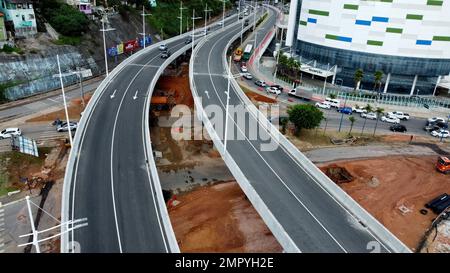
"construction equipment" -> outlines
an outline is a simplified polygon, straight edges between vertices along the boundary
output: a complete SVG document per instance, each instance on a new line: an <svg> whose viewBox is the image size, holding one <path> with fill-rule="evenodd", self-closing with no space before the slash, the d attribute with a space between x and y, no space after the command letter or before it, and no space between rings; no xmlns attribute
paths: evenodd
<svg viewBox="0 0 450 273"><path fill-rule="evenodd" d="M441 172L445 174L450 174L450 157L440 156L437 161L436 165L436 169L440 172Z"/></svg>
<svg viewBox="0 0 450 273"><path fill-rule="evenodd" d="M234 53L234 60L235 62L239 62L241 60L243 52L241 48L237 48Z"/></svg>

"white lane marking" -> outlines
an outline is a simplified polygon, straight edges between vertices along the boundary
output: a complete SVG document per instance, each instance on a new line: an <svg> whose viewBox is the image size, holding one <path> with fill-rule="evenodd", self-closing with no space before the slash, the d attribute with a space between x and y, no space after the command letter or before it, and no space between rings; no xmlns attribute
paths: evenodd
<svg viewBox="0 0 450 273"><path fill-rule="evenodd" d="M115 96L117 90L116 88L110 96L110 97L112 100Z"/></svg>
<svg viewBox="0 0 450 273"><path fill-rule="evenodd" d="M136 90L134 97L133 95L133 100L136 100L138 98L137 95L139 91L140 90Z"/></svg>
<svg viewBox="0 0 450 273"><path fill-rule="evenodd" d="M275 171L268 163L250 141L245 134L237 124L234 119L230 114L229 116L237 128L245 138L246 140L271 170L273 173L285 187L294 197L305 209L313 218L324 230L336 243L344 252L348 252L346 250L336 239L325 227L315 216L305 205L294 193L285 183L281 178ZM214 90L219 100L223 107L225 107L224 103L223 102L218 93L213 81L212 76L210 79ZM210 70L210 64L211 54L214 48L218 41L222 40L220 38L211 48L210 52L208 56L208 70Z"/></svg>
<svg viewBox="0 0 450 273"><path fill-rule="evenodd" d="M57 103L58 103L60 102L54 99L48 98L47 100Z"/></svg>
<svg viewBox="0 0 450 273"><path fill-rule="evenodd" d="M208 98L209 99L210 99L209 92L205 90L206 91L204 91L206 95Z"/></svg>

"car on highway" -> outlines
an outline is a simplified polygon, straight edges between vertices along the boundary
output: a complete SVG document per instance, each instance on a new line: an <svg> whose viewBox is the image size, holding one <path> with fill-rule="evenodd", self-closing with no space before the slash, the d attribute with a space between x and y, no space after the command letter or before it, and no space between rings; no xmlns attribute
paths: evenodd
<svg viewBox="0 0 450 273"><path fill-rule="evenodd" d="M396 123L396 124L400 123L400 119L397 118L392 116L385 116L387 115L381 117L381 121L389 123Z"/></svg>
<svg viewBox="0 0 450 273"><path fill-rule="evenodd" d="M337 112L344 113L342 114L352 115L353 112L351 107L339 107L337 110Z"/></svg>
<svg viewBox="0 0 450 273"><path fill-rule="evenodd" d="M192 37L187 37L185 40L185 44L188 44L192 42Z"/></svg>
<svg viewBox="0 0 450 273"><path fill-rule="evenodd" d="M251 74L249 73L243 73L242 75L245 79L250 80L254 79L253 78Z"/></svg>
<svg viewBox="0 0 450 273"><path fill-rule="evenodd" d="M429 118L428 121L428 122L432 123L430 122L445 122L445 119L440 117L431 117L433 118Z"/></svg>
<svg viewBox="0 0 450 273"><path fill-rule="evenodd" d="M68 127L67 122L65 122L61 123L61 124L57 126L56 131L59 132L67 132L69 128ZM71 131L75 131L77 127L77 122L74 122L70 121L70 129Z"/></svg>
<svg viewBox="0 0 450 273"><path fill-rule="evenodd" d="M425 131L429 132L438 130L443 129L448 129L448 127L447 123L441 122L433 122L429 123L429 121L426 126L424 128Z"/></svg>
<svg viewBox="0 0 450 273"><path fill-rule="evenodd" d="M353 112L361 114L362 113L367 113L367 110L363 108L365 107L360 106L356 106L352 107L352 110Z"/></svg>
<svg viewBox="0 0 450 273"><path fill-rule="evenodd" d="M377 114L373 112L368 112L370 113L362 113L359 115L363 118L374 120L378 119L377 118Z"/></svg>
<svg viewBox="0 0 450 273"><path fill-rule="evenodd" d="M0 132L0 139L4 139L13 137L14 136L20 136L22 133L20 129L18 128L6 128Z"/></svg>
<svg viewBox="0 0 450 273"><path fill-rule="evenodd" d="M166 59L170 57L171 53L171 52L167 50L168 51L163 51L161 55L161 58Z"/></svg>
<svg viewBox="0 0 450 273"><path fill-rule="evenodd" d="M315 105L316 107L324 109L331 109L331 107L330 103L329 103L325 101L321 102L317 102Z"/></svg>
<svg viewBox="0 0 450 273"><path fill-rule="evenodd" d="M159 46L159 50L164 51L168 49L168 46L165 44L163 44Z"/></svg>
<svg viewBox="0 0 450 273"><path fill-rule="evenodd" d="M248 70L246 66L244 65L242 66L241 66L240 70L241 68L241 72L246 73L248 72Z"/></svg>
<svg viewBox="0 0 450 273"><path fill-rule="evenodd" d="M281 91L278 89L274 87L267 87L266 90L268 93L272 93L277 95L281 94Z"/></svg>
<svg viewBox="0 0 450 273"><path fill-rule="evenodd" d="M437 131L432 131L431 134L432 136L442 138L446 138L450 137L450 132L447 130L442 129Z"/></svg>
<svg viewBox="0 0 450 273"><path fill-rule="evenodd" d="M394 132L407 132L407 130L406 126L405 126L401 124L394 124L390 126L389 129Z"/></svg>
<svg viewBox="0 0 450 273"><path fill-rule="evenodd" d="M266 85L265 81L260 80L256 80L258 81L255 81L255 84L258 86L262 87L266 87Z"/></svg>
<svg viewBox="0 0 450 273"><path fill-rule="evenodd" d="M409 120L410 116L408 113L401 112L397 111L393 111L395 112L388 112L387 115L390 116L395 117L401 120Z"/></svg>
<svg viewBox="0 0 450 273"><path fill-rule="evenodd" d="M219 26L223 26L223 21L220 21L215 25Z"/></svg>

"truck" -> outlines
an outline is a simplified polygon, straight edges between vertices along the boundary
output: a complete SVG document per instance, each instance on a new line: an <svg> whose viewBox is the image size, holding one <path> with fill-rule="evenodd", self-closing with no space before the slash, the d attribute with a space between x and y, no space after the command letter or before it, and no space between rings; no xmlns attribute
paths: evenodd
<svg viewBox="0 0 450 273"><path fill-rule="evenodd" d="M445 174L450 174L450 158L445 156L439 156L436 165L436 169L440 172L444 173Z"/></svg>
<svg viewBox="0 0 450 273"><path fill-rule="evenodd" d="M242 56L243 53L241 48L237 48L234 53L234 60L235 62L239 62L241 60Z"/></svg>
<svg viewBox="0 0 450 273"><path fill-rule="evenodd" d="M297 87L297 88L290 90L288 94L290 96L299 98L303 100L309 101L312 100L313 90L308 88L301 87Z"/></svg>

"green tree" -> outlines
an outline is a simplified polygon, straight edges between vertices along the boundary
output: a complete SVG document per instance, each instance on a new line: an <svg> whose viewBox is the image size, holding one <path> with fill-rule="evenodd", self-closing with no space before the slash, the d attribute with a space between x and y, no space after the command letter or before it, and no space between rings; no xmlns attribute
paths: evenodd
<svg viewBox="0 0 450 273"><path fill-rule="evenodd" d="M374 137L376 132L379 119L379 117L383 115L384 111L384 109L379 107L377 107L375 111L375 112L377 115L377 117L375 127L373 133L373 135Z"/></svg>
<svg viewBox="0 0 450 273"><path fill-rule="evenodd" d="M337 97L337 95L333 93L331 93L327 96L331 99L336 99Z"/></svg>
<svg viewBox="0 0 450 273"><path fill-rule="evenodd" d="M353 128L354 123L356 120L356 118L352 116L350 116L349 119L350 123L351 121L351 126L349 132L349 134L350 136Z"/></svg>
<svg viewBox="0 0 450 273"><path fill-rule="evenodd" d="M372 106L369 104L367 104L365 108L364 106L364 110L368 111L367 112L367 113L371 113L373 110ZM361 137L363 135L366 124L367 118L365 118L364 121L361 133ZM377 118L378 120L378 117Z"/></svg>
<svg viewBox="0 0 450 273"><path fill-rule="evenodd" d="M361 82L364 76L364 73L362 69L357 69L355 72L354 76L355 86L355 90L359 89L360 82Z"/></svg>
<svg viewBox="0 0 450 273"><path fill-rule="evenodd" d="M377 87L379 88L381 87L381 83L384 76L384 73L381 71L379 70L374 73L375 82L374 85L374 91Z"/></svg>
<svg viewBox="0 0 450 273"><path fill-rule="evenodd" d="M77 9L69 5L59 1L55 0L42 0L40 3L40 9L43 15L48 21L56 31L63 35L72 37L79 36L86 31L88 27L89 21L85 14L81 12Z"/></svg>
<svg viewBox="0 0 450 273"><path fill-rule="evenodd" d="M312 105L306 104L298 104L293 106L289 107L287 112L289 117L289 121L291 121L295 126L296 131L295 132L297 136L300 134L301 129L311 129L315 128L320 125L323 118L323 112L319 110L319 109Z"/></svg>

